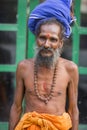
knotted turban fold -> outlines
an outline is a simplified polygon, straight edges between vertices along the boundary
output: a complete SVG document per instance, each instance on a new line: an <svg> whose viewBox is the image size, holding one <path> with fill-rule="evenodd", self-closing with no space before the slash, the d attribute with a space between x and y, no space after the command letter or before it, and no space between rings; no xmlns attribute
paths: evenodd
<svg viewBox="0 0 87 130"><path fill-rule="evenodd" d="M35 35L35 31L39 22L44 20L47 19L54 18L58 21L64 26L65 30L65 37L69 37L71 33L71 29L70 25L73 20L72 19L70 15L70 8L72 1L73 0L47 0L37 6L36 7L31 13L28 21L28 26L32 33L33 32Z"/></svg>

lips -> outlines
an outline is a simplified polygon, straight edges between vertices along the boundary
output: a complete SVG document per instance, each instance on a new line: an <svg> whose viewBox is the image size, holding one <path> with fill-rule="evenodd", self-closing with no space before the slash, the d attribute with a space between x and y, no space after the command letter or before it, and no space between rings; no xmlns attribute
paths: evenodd
<svg viewBox="0 0 87 130"><path fill-rule="evenodd" d="M42 52L49 53L49 52L53 53L53 49L49 48L43 48L39 51Z"/></svg>
<svg viewBox="0 0 87 130"><path fill-rule="evenodd" d="M42 50L39 52L46 53L52 53L52 51L50 50Z"/></svg>
<svg viewBox="0 0 87 130"><path fill-rule="evenodd" d="M42 49L41 51L40 49L40 54L44 56L52 56L53 55L53 51L51 50L46 49Z"/></svg>

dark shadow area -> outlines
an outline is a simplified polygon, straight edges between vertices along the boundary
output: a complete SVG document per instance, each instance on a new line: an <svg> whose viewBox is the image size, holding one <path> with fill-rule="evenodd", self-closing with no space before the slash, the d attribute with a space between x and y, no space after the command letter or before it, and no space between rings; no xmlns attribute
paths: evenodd
<svg viewBox="0 0 87 130"><path fill-rule="evenodd" d="M12 73L1 73L0 71L0 121L8 121L9 119L9 114L11 105L13 101L14 90L14 86L12 80L13 80L13 76Z"/></svg>
<svg viewBox="0 0 87 130"><path fill-rule="evenodd" d="M0 23L16 23L17 19L17 4L18 0L0 0Z"/></svg>
<svg viewBox="0 0 87 130"><path fill-rule="evenodd" d="M1 122L8 121L9 119L9 114L11 105L13 101L14 91L14 84L15 74L10 72L0 72L0 120ZM16 32L6 31L0 31L0 66L1 64L3 68L3 65L8 65L15 64L16 50ZM17 4L18 0L0 0L0 24L15 24L17 21Z"/></svg>
<svg viewBox="0 0 87 130"><path fill-rule="evenodd" d="M9 119L9 114L11 105L13 100L14 90L13 79L14 77L12 73L8 72L0 72L0 121L8 121ZM0 64L8 64L6 63L10 64L11 59L10 54L10 52L2 48L0 48Z"/></svg>

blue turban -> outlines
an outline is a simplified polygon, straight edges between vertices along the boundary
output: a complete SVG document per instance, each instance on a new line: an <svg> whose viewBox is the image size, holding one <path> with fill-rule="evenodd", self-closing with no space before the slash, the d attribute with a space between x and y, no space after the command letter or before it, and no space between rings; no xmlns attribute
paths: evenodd
<svg viewBox="0 0 87 130"><path fill-rule="evenodd" d="M71 25L72 19L70 15L70 9L72 1L73 0L47 0L37 6L36 7L31 13L28 21L28 26L32 33L33 32L35 35L35 31L37 26L40 21L47 19L54 18L58 21L64 26L65 30L65 37L69 38L68 37L70 36L71 32L70 23Z"/></svg>

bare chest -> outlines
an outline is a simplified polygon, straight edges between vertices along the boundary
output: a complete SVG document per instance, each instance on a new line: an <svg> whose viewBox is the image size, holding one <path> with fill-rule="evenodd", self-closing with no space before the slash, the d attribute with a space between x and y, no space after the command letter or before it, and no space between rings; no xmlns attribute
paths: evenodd
<svg viewBox="0 0 87 130"><path fill-rule="evenodd" d="M54 79L53 75L50 76L50 74L46 74L45 77L43 74L39 74L37 79L35 81L34 76L34 74L30 75L32 76L30 78L29 75L25 78L24 82L26 91L27 94L32 96L39 95L39 96L42 95L44 97L48 97L50 94L54 96L60 96L65 94L66 92L67 87L69 82L69 79L67 73L57 73Z"/></svg>

